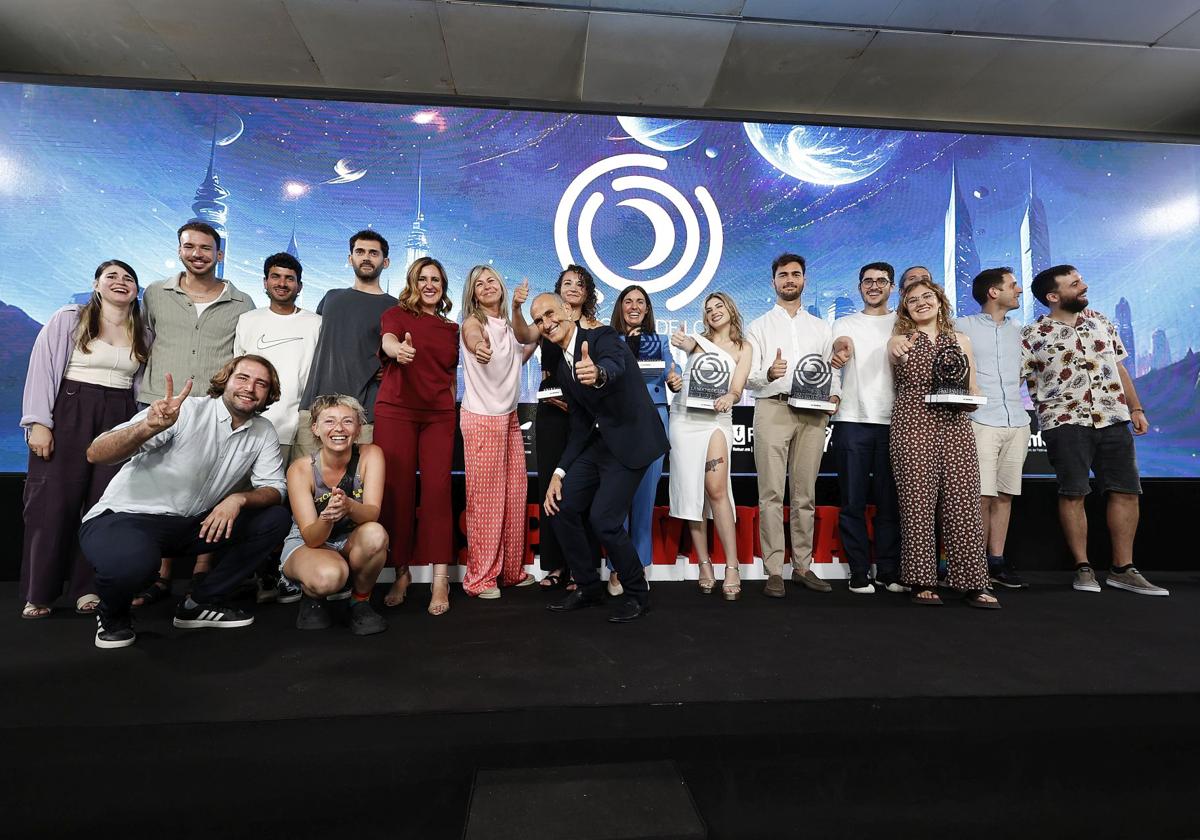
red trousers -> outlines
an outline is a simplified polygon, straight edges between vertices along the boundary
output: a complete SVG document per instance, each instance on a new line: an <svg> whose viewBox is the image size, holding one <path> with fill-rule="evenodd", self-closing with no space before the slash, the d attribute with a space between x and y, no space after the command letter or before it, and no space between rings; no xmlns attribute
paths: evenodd
<svg viewBox="0 0 1200 840"><path fill-rule="evenodd" d="M390 537L389 564L396 567L454 563L451 491L451 474L455 426L455 412L414 410L376 404L373 442L382 448L386 462L384 494L380 519ZM416 521L415 503L418 471L421 484L421 519Z"/></svg>
<svg viewBox="0 0 1200 840"><path fill-rule="evenodd" d="M463 582L464 590L473 595L497 585L514 585L523 579L527 485L524 446L516 412L498 416L482 415L463 410L459 416L463 436L466 495L466 531L468 535L468 557L466 574Z"/></svg>

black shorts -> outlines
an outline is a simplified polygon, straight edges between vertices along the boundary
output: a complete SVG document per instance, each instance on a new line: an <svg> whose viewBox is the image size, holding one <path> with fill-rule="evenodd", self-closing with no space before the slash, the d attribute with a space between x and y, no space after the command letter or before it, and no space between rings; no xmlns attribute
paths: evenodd
<svg viewBox="0 0 1200 840"><path fill-rule="evenodd" d="M1133 439L1129 422L1099 428L1077 425L1065 425L1042 431L1042 436L1049 460L1055 469L1059 495L1070 496L1085 496L1091 491L1089 472L1094 472L1098 491L1141 494L1141 487Z"/></svg>

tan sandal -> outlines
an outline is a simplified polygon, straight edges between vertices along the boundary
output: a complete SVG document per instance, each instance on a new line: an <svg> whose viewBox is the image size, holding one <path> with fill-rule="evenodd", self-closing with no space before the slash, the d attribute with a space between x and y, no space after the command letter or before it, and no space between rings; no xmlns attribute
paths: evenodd
<svg viewBox="0 0 1200 840"><path fill-rule="evenodd" d="M408 589L411 584L411 573L408 567L404 567L403 570L397 573L395 581L384 599L385 606L390 607L400 606L404 603Z"/></svg>
<svg viewBox="0 0 1200 840"><path fill-rule="evenodd" d="M77 599L75 606L75 613L82 615L91 615L95 614L101 599L97 594L85 594Z"/></svg>
<svg viewBox="0 0 1200 840"><path fill-rule="evenodd" d="M698 584L702 594L708 595L712 593L716 584L715 574L712 570L712 565L711 561L699 561L699 575ZM705 566L709 567L709 577L706 579L702 574Z"/></svg>
<svg viewBox="0 0 1200 840"><path fill-rule="evenodd" d="M735 601L740 598L741 590L739 566L727 564L724 581L722 587L723 598L728 601ZM733 575L733 582L731 583L730 575Z"/></svg>
<svg viewBox="0 0 1200 840"><path fill-rule="evenodd" d="M448 574L434 574L431 586L431 600L427 610L430 615L438 616L446 613L449 609L449 578ZM436 601L436 592L439 578L445 581L445 593L441 602Z"/></svg>

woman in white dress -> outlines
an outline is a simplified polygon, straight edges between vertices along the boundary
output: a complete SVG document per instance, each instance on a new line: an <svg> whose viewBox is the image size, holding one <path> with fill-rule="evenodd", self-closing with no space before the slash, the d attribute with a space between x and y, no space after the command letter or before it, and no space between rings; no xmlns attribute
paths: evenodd
<svg viewBox="0 0 1200 840"><path fill-rule="evenodd" d="M703 307L705 328L700 334L689 336L680 328L671 338L672 345L689 353L683 376L671 412L669 435L671 447L670 472L670 512L673 517L688 521L690 533L700 561L699 584L702 593L711 593L715 586L715 577L707 546L707 518L713 518L726 558L726 569L722 591L726 600L737 600L741 593L730 470L733 439L731 410L741 397L751 365L752 348L743 336L741 316L732 298L723 292L713 292L706 296ZM704 368L719 364L730 372L729 390L716 398L713 409L688 407L688 394L694 369L701 362Z"/></svg>

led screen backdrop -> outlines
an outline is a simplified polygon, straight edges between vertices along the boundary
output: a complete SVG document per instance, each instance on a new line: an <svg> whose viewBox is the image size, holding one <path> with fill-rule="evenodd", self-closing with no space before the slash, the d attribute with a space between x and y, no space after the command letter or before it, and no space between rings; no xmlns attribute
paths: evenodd
<svg viewBox="0 0 1200 840"><path fill-rule="evenodd" d="M805 254L809 262L805 306L829 319L857 308L857 268L870 260L927 265L945 284L960 313L976 312L968 281L980 267L1011 264L1026 287L1022 321L1039 313L1027 287L1035 271L1061 261L1077 264L1091 287L1091 304L1118 322L1154 431L1138 443L1139 461L1147 476L1197 476L1196 391L1200 248L1199 150L1194 146L455 108L9 84L0 84L0 471L23 472L27 455L18 423L25 364L36 331L57 308L89 292L94 267L110 256L131 262L145 284L179 270L174 230L194 216L213 222L228 234L223 276L264 304L260 268L265 255L285 249L297 254L305 266L302 305L312 308L326 290L350 284L346 237L369 225L390 239L392 265L383 278L396 292L409 259L428 252L446 263L455 301L470 266L490 261L512 284L527 276L534 289L547 289L567 260L586 263L600 281L605 319L622 284L636 281L651 290L660 332L696 322L707 289L732 292L748 321L771 306L770 259L785 249ZM539 376L535 359L523 378L527 401Z"/></svg>

